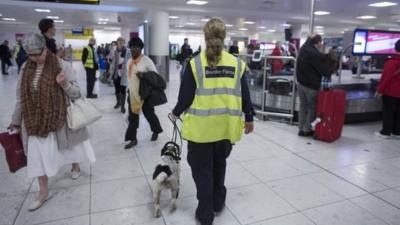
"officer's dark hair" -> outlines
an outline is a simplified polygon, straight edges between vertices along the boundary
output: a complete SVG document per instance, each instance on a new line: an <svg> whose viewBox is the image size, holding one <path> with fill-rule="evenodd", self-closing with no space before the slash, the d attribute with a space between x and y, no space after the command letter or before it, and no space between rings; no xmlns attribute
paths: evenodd
<svg viewBox="0 0 400 225"><path fill-rule="evenodd" d="M322 42L322 38L320 34L319 36L317 33L317 35L310 37L309 42L311 43L309 44L315 45L319 43L320 42Z"/></svg>
<svg viewBox="0 0 400 225"><path fill-rule="evenodd" d="M395 48L396 52L399 52L400 54L400 38L395 44Z"/></svg>
<svg viewBox="0 0 400 225"><path fill-rule="evenodd" d="M144 44L142 40L138 37L133 37L129 40L128 45L128 47L131 48L136 47L140 47L142 49L144 48Z"/></svg>
<svg viewBox="0 0 400 225"><path fill-rule="evenodd" d="M54 26L54 21L51 19L44 18L46 19L42 19L39 23L38 26L42 34L46 33L48 30Z"/></svg>

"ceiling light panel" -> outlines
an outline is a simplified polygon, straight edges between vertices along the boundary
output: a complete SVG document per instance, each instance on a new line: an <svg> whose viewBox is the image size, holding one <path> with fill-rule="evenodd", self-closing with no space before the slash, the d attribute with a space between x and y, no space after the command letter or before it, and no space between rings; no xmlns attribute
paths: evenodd
<svg viewBox="0 0 400 225"><path fill-rule="evenodd" d="M233 25L231 24L227 24L224 26L229 27L233 27Z"/></svg>
<svg viewBox="0 0 400 225"><path fill-rule="evenodd" d="M62 20L54 20L55 23L64 23L64 21Z"/></svg>
<svg viewBox="0 0 400 225"><path fill-rule="evenodd" d="M187 22L186 25L191 25L192 26L197 24L192 22L191 22Z"/></svg>
<svg viewBox="0 0 400 225"><path fill-rule="evenodd" d="M36 12L42 12L49 13L52 11L49 9L35 9Z"/></svg>
<svg viewBox="0 0 400 225"><path fill-rule="evenodd" d="M371 19L376 19L376 17L374 16L368 15L365 15L356 17L358 19L366 20Z"/></svg>
<svg viewBox="0 0 400 225"><path fill-rule="evenodd" d="M99 18L98 21L108 22L110 20L107 18Z"/></svg>
<svg viewBox="0 0 400 225"><path fill-rule="evenodd" d="M54 19L57 20L60 18L57 16L46 16L46 18L50 19Z"/></svg>
<svg viewBox="0 0 400 225"><path fill-rule="evenodd" d="M241 28L238 30L243 31L247 31L249 29L245 28Z"/></svg>
<svg viewBox="0 0 400 225"><path fill-rule="evenodd" d="M208 3L208 1L196 0L190 0L186 2L187 4L192 5L204 5Z"/></svg>
<svg viewBox="0 0 400 225"><path fill-rule="evenodd" d="M386 1L382 1L384 2L380 2L369 4L370 7L380 7L378 8L386 7L390 7L398 5L398 3L390 2Z"/></svg>
<svg viewBox="0 0 400 225"><path fill-rule="evenodd" d="M246 21L243 23L247 24L252 25L256 23L257 22L251 21Z"/></svg>
<svg viewBox="0 0 400 225"><path fill-rule="evenodd" d="M268 29L267 31L272 33L277 31L273 29Z"/></svg>
<svg viewBox="0 0 400 225"><path fill-rule="evenodd" d="M325 15L330 15L331 13L327 11L317 11L313 13L316 15L322 16Z"/></svg>
<svg viewBox="0 0 400 225"><path fill-rule="evenodd" d="M5 21L16 21L16 19L14 18L1 18Z"/></svg>
<svg viewBox="0 0 400 225"><path fill-rule="evenodd" d="M103 22L99 21L98 24L101 25L106 25L107 23L108 22Z"/></svg>
<svg viewBox="0 0 400 225"><path fill-rule="evenodd" d="M169 16L169 19L179 19L179 17L177 16Z"/></svg>

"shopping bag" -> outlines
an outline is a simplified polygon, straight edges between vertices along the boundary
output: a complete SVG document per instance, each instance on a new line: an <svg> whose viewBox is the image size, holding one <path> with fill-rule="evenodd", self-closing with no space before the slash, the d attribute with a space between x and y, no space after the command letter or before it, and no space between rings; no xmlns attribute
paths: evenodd
<svg viewBox="0 0 400 225"><path fill-rule="evenodd" d="M8 164L10 172L13 173L26 166L27 166L27 159L24 152L21 137L19 133L15 133L5 132L4 133L0 133L0 142L3 147L5 151L6 160Z"/></svg>

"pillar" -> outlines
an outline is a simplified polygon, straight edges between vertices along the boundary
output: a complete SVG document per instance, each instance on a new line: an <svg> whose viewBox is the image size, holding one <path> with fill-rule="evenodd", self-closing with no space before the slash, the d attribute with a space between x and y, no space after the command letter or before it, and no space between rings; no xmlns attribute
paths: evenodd
<svg viewBox="0 0 400 225"><path fill-rule="evenodd" d="M150 41L149 46L150 53L149 57L153 60L157 67L159 73L168 83L169 79L169 13L162 11L149 11L146 17L149 25L149 37Z"/></svg>

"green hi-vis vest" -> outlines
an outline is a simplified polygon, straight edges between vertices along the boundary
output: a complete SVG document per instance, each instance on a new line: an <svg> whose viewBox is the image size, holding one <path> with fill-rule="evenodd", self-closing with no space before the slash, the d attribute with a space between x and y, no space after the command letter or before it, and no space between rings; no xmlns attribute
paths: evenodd
<svg viewBox="0 0 400 225"><path fill-rule="evenodd" d="M92 48L89 46L84 47L87 49L88 53L86 61L84 65L85 69L86 68L94 69L94 63L93 54L94 56Z"/></svg>
<svg viewBox="0 0 400 225"><path fill-rule="evenodd" d="M182 135L184 139L198 143L206 143L215 142L223 140L230 140L231 143L235 143L240 140L243 132L244 124L242 116L242 105L241 78L244 73L246 65L243 61L224 51L223 50L221 59L218 65L214 67L209 67L207 61L204 51L190 61L191 66L196 84L196 92L195 97L191 106L184 115L183 120Z"/></svg>

